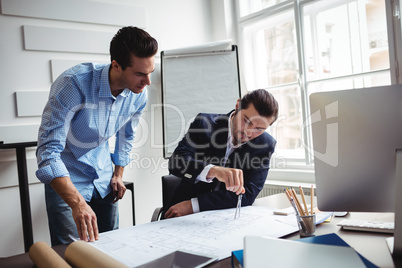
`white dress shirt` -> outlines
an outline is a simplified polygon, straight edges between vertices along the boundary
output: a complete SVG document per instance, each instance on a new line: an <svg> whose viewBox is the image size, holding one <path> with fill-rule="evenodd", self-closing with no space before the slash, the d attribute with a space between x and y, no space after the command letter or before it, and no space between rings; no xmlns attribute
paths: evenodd
<svg viewBox="0 0 402 268"><path fill-rule="evenodd" d="M245 143L237 144L239 145L234 145L232 139L231 120L234 113L235 112L232 112L229 117L228 124L228 130L229 128L228 134L227 143L224 161L223 160L223 164L224 166L229 157L232 152L237 148L244 144ZM207 175L209 171L214 165L210 164L208 164L197 177L195 181L196 184L200 181L204 182L211 183L213 179L213 177L208 178ZM193 207L193 212L196 213L200 212L200 211L198 199L196 197L191 199L192 209Z"/></svg>

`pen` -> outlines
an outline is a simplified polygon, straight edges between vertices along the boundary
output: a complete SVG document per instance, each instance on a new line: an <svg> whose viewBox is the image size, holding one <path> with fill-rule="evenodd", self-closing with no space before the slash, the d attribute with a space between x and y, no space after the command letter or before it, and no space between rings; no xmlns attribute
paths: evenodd
<svg viewBox="0 0 402 268"><path fill-rule="evenodd" d="M294 201L292 197L288 191L289 190L285 190L285 193L289 200L291 204L295 211L295 214L298 215L299 215L297 208Z"/></svg>
<svg viewBox="0 0 402 268"><path fill-rule="evenodd" d="M240 216L240 211L242 198L242 194L239 194L238 196L238 200L235 213L234 219L239 218Z"/></svg>

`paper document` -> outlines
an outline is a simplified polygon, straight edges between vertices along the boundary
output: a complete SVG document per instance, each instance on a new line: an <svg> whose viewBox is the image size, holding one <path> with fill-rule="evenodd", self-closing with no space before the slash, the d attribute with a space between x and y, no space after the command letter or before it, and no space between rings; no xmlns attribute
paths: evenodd
<svg viewBox="0 0 402 268"><path fill-rule="evenodd" d="M292 219L287 216L288 222L283 221L284 216L274 215L271 208L256 206L242 207L240 218L234 219L235 208L230 209L202 212L176 218L163 220L112 231L99 234L101 239L90 244L130 267L136 267L178 250L185 250L206 255L216 255L219 259L230 257L233 250L243 249L243 238L247 235L260 235L277 238L298 231L296 220L294 214ZM318 213L317 222L322 218L331 215Z"/></svg>

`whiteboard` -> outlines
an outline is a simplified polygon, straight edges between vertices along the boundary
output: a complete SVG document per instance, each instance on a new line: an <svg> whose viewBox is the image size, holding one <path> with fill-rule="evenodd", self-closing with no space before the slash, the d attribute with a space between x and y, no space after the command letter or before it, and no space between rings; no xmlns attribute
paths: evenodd
<svg viewBox="0 0 402 268"><path fill-rule="evenodd" d="M189 50L175 50L174 53L161 51L162 97L163 137L164 158L170 157L179 142L183 137L192 121L198 113L228 113L235 108L236 101L240 98L241 94L239 74L237 46L233 45L226 49L221 49L217 46L210 48L210 52L203 49L198 50L202 52L196 52Z"/></svg>

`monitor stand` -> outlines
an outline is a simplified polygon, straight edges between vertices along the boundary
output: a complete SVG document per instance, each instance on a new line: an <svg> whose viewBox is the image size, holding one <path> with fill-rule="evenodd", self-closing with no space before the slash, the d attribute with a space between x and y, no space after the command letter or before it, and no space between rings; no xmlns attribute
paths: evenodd
<svg viewBox="0 0 402 268"><path fill-rule="evenodd" d="M402 252L402 149L396 150L396 161L395 184L395 221L393 250L392 253L394 261L396 267L402 267Z"/></svg>

